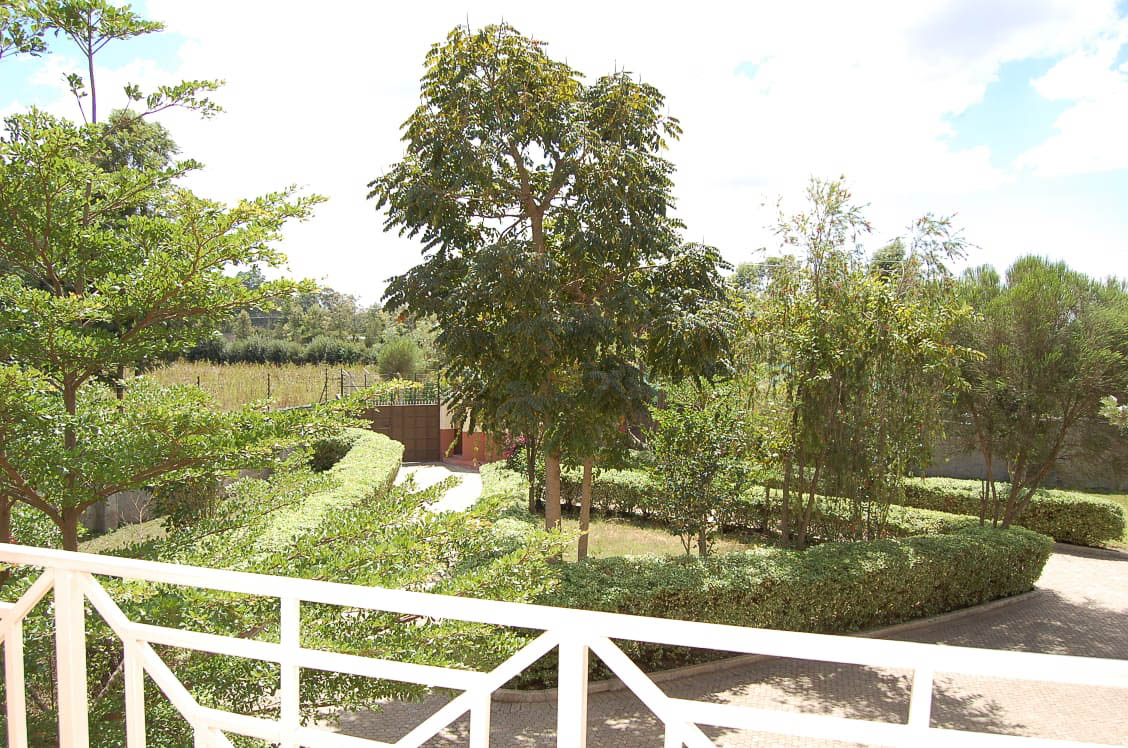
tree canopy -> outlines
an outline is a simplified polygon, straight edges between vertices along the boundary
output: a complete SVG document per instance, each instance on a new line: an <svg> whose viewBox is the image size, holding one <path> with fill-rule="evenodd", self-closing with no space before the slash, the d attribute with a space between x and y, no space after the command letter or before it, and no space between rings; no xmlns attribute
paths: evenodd
<svg viewBox="0 0 1128 748"><path fill-rule="evenodd" d="M111 41L153 32L161 26L102 0L80 0L23 6L28 27L74 39L89 63L87 75L69 75L86 123L81 125L34 109L7 118L0 142L0 362L7 385L35 395L0 411L0 490L5 517L12 501L23 501L48 513L61 527L66 548L76 548L78 514L111 491L143 486L182 466L186 453L218 455L234 445L214 421L209 429L176 434L174 427L201 405L184 391L139 387L115 409L106 410L97 383L111 381L124 392L123 374L131 367L187 350L244 308L264 307L313 286L281 279L250 289L226 271L255 263L277 267L285 257L273 246L286 220L306 218L319 199L287 189L228 206L199 197L176 183L199 164L189 161L170 162L176 147L164 129L143 120L158 111L177 106L210 114L216 107L203 95L218 84L206 81L163 86L146 96L134 85L126 85L125 98L140 109L118 111L105 122L98 121L93 57ZM144 450L126 458L113 451L128 446L165 449L160 455ZM126 423L136 431L122 442L107 437ZM61 464L84 469L60 473ZM211 446L185 444L211 438Z"/></svg>
<svg viewBox="0 0 1128 748"><path fill-rule="evenodd" d="M668 140L681 134L678 122L664 113L665 99L657 89L620 70L587 84L576 70L547 56L544 44L502 24L473 31L459 26L428 52L420 105L404 124L405 157L371 184L370 196L386 214L386 227L423 241L424 262L391 282L385 300L418 315L434 315L442 326L436 340L445 363L452 408L491 431L530 435L547 451L549 473L557 472L562 455L586 461L654 396L650 377L721 372L728 335L719 306L725 292L718 271L723 265L715 248L681 243L681 224L672 214L672 164L662 156ZM559 500L551 474L546 516L552 525L558 516Z"/></svg>

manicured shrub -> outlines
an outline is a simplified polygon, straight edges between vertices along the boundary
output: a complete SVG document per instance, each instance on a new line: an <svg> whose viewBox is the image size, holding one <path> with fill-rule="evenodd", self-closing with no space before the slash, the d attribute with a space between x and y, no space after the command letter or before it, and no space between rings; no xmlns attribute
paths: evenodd
<svg viewBox="0 0 1128 748"><path fill-rule="evenodd" d="M363 429L346 429L344 437L352 440L351 447L343 457L323 474L329 479L329 488L308 495L302 501L273 513L256 541L260 549L282 549L302 532L317 528L336 511L351 508L373 496L386 493L392 485L400 466L404 448L402 444L383 435Z"/></svg>
<svg viewBox="0 0 1128 748"><path fill-rule="evenodd" d="M1003 532L975 527L944 535L824 544L800 551L766 547L723 554L711 558L643 557L596 559L560 568L562 584L544 599L552 605L787 630L842 633L875 627L948 611L1027 591L1034 586L1053 547L1049 538L1018 527Z"/></svg>
<svg viewBox="0 0 1128 748"><path fill-rule="evenodd" d="M598 559L560 567L560 584L538 601L546 604L646 616L795 631L845 633L883 626L963 608L1031 590L1052 550L1052 539L1019 527L1003 531L973 527L949 534L873 541L826 543L801 551L764 547L700 558L650 556ZM719 653L625 642L619 644L643 669L654 670L717 657ZM552 662L544 662L518 684L530 687L553 685ZM594 678L607 675L596 668Z"/></svg>
<svg viewBox="0 0 1128 748"><path fill-rule="evenodd" d="M657 516L660 506L658 484L646 473L639 470L599 470L593 482L593 511L605 514L616 514L649 518ZM864 507L865 510L881 514L879 518L869 517L869 525L880 532L881 536L898 537L951 532L964 527L977 526L979 521L973 517L939 511L894 505L885 507ZM726 504L719 524L729 529L764 530L773 512L777 512L782 493L777 489L771 489L768 498L764 494L765 488L757 485L737 500ZM863 536L865 523L855 516L849 502L829 497L818 497L811 527L812 536L822 540L850 539ZM580 471L563 471L561 493L568 505L578 501L580 493Z"/></svg>
<svg viewBox="0 0 1128 748"><path fill-rule="evenodd" d="M358 437L355 432L347 431L338 436L316 442L313 446L310 461L310 469L318 473L327 471L339 462L353 447Z"/></svg>
<svg viewBox="0 0 1128 748"><path fill-rule="evenodd" d="M1124 537L1126 519L1124 509L1115 502L1096 495L1064 490L1042 489L1032 498L1027 508L1016 520L1016 524L1050 536L1060 542L1082 545L1096 545ZM974 516L979 516L981 485L980 481L939 478L926 478L907 481L905 487L905 505ZM1008 483L996 483L996 490L1001 495L1010 489Z"/></svg>

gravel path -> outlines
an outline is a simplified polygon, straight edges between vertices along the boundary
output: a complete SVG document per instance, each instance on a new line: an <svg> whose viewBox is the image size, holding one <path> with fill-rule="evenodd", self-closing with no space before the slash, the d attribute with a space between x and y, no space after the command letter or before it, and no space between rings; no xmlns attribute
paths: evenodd
<svg viewBox="0 0 1128 748"><path fill-rule="evenodd" d="M1041 592L1009 605L896 634L900 639L977 647L1128 659L1128 554L1057 545L1038 584ZM1121 745L1128 744L1128 689L1093 688L937 674L933 699L933 726ZM910 678L908 672L789 659L778 659L660 684L669 696L802 712L899 722L907 720ZM629 692L593 693L589 698L589 746L662 746L662 724ZM490 721L493 746L555 746L555 701L544 703L494 703ZM382 711L342 715L341 732L392 743L448 701L446 696L433 695L421 703L389 703ZM853 745L716 728L703 728L719 747ZM465 717L449 727L427 746L467 745L468 723Z"/></svg>

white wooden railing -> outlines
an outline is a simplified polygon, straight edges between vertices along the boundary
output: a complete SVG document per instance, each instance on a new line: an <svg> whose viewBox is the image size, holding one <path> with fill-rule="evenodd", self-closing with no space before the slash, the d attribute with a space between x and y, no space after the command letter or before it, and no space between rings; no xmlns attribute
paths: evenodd
<svg viewBox="0 0 1128 748"><path fill-rule="evenodd" d="M1128 688L1128 661L977 649L747 628L472 599L201 568L0 544L0 562L45 568L42 574L17 602L0 604L0 633L4 648L8 747L27 748L24 694L22 620L50 589L54 588L60 744L69 748L88 746L84 599L88 601L123 642L127 747L145 746L144 676L146 672L194 729L196 748L230 747L226 733L258 737L287 748L385 746L392 744L341 735L301 724L298 682L302 669L326 670L463 691L393 745L417 748L463 714L470 712L470 746L480 748L489 745L491 694L554 647L559 649L558 746L584 746L587 732L587 679L589 651L594 652L665 725L665 746L713 746L699 724L878 745L1087 745L930 727L934 672L943 672L1082 685ZM908 670L914 672L907 723L901 724L674 699L664 694L611 640L626 640ZM300 633L300 605L307 602L542 630L542 634L491 672L477 672L391 661L302 648ZM130 622L93 574L280 598L280 643L262 642ZM150 645L158 644L280 663L280 718L276 721L201 707Z"/></svg>

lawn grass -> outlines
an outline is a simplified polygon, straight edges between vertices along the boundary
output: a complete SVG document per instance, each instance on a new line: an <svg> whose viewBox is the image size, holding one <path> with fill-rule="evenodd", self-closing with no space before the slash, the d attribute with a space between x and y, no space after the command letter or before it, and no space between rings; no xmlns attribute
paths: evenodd
<svg viewBox="0 0 1128 748"><path fill-rule="evenodd" d="M137 543L152 539L160 539L166 536L162 517L137 524L129 524L79 543L78 551L89 553L105 553Z"/></svg>
<svg viewBox="0 0 1128 748"><path fill-rule="evenodd" d="M593 517L590 525L589 536L589 556L595 558L650 554L668 556L686 554L679 538L665 530L662 525L645 521L614 517ZM717 536L711 552L717 554L750 548L757 544L754 537L729 533ZM562 521L564 529L571 533L578 532L578 518L565 516ZM569 561L576 561L576 549L574 544L564 557ZM697 556L696 544L691 554Z"/></svg>

